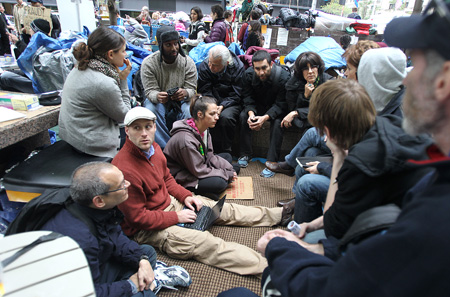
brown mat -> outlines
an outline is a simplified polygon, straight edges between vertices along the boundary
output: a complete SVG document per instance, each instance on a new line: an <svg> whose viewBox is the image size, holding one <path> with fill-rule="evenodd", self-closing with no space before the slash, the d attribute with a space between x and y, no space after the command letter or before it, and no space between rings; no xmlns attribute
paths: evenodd
<svg viewBox="0 0 450 297"><path fill-rule="evenodd" d="M170 265L179 265L185 268L191 275L193 282L188 288L181 288L177 291L166 290L164 289L158 293L158 296L165 297L173 297L177 296L190 297L214 297L219 293L230 288L243 286L260 295L260 279L254 276L242 276L203 264L193 260L186 261L173 259L158 251L158 259ZM276 201L293 197L291 190L295 179L282 174L277 174L271 178L263 178L258 176L265 167L261 162L255 162L250 162L248 168L242 168L240 176L252 176L253 180L254 200L233 200L233 203L245 205L260 205L270 207L276 207ZM246 227L224 226L213 226L208 230L214 235L222 238L227 241L234 241L255 249L257 241L265 232L274 228L264 227L252 228Z"/></svg>

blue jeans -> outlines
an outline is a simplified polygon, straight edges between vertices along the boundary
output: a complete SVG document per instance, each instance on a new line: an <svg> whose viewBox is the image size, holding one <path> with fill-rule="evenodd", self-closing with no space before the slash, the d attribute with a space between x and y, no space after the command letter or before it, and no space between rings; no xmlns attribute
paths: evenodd
<svg viewBox="0 0 450 297"><path fill-rule="evenodd" d="M293 187L293 192L295 195L295 202L294 219L297 223L310 222L323 214L322 206L325 202L330 181L328 177L318 174L308 174L301 166L297 166L295 171L296 177L296 181Z"/></svg>
<svg viewBox="0 0 450 297"><path fill-rule="evenodd" d="M299 141L295 147L291 150L290 154L285 156L285 160L292 168L296 168L297 164L296 157L310 157L327 154L331 154L331 152L324 141L324 136L321 137L317 131L315 127L308 129Z"/></svg>
<svg viewBox="0 0 450 297"><path fill-rule="evenodd" d="M175 112L175 110L168 111L165 104L160 104L162 103L155 104L151 102L146 98L144 102L144 107L148 109L153 112L156 116L156 126L155 141L160 145L161 149L164 149L170 137L169 133L171 129L174 122L178 120L186 119L191 117L189 109L190 109L190 102L184 101L181 102L181 112Z"/></svg>
<svg viewBox="0 0 450 297"><path fill-rule="evenodd" d="M103 271L100 278L100 283L110 283L122 280L126 280L138 271L136 269L132 269L123 263L120 263L112 259L106 263L105 263ZM144 244L140 246L142 250L142 255L147 255L149 258L149 262L154 270L156 263L156 252L152 246ZM133 297L155 297L156 295L150 290L145 290L133 295Z"/></svg>

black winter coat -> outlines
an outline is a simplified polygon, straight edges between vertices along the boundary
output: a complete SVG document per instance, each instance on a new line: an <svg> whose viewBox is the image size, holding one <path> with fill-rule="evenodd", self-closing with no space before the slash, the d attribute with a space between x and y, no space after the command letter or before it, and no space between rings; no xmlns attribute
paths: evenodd
<svg viewBox="0 0 450 297"><path fill-rule="evenodd" d="M208 65L208 59L204 60L198 67L198 93L207 96L214 97L218 101L218 105L222 105L225 108L232 106L241 104L242 88L242 80L245 70L242 62L235 54L231 52L233 59L233 65L228 65L224 73L212 73Z"/></svg>
<svg viewBox="0 0 450 297"><path fill-rule="evenodd" d="M269 78L264 82L259 79L256 75L253 67L248 68L245 72L243 80L243 96L244 109L246 113L251 110L257 115L262 115L266 114L270 116L271 119L275 119L286 114L287 111L285 83L290 79L290 73L280 66L274 64Z"/></svg>
<svg viewBox="0 0 450 297"><path fill-rule="evenodd" d="M339 187L332 205L324 214L324 229L327 236L342 238L356 217L364 211L377 206L393 203L401 207L403 198L409 189L413 187L423 176L428 171L423 169L419 170L406 162L410 159L417 160L423 160L427 158L426 149L432 142L428 136L411 136L405 133L401 127L401 119L393 115L376 117L376 122L365 135L361 141L351 147L337 177Z"/></svg>

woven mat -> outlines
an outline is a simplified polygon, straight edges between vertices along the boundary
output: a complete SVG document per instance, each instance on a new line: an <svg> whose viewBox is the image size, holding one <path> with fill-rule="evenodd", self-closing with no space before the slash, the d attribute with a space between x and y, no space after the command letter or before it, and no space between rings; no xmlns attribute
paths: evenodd
<svg viewBox="0 0 450 297"><path fill-rule="evenodd" d="M170 258L165 254L158 251L158 259L170 265L179 265L185 268L191 275L193 282L188 288L181 288L177 291L166 290L164 289L158 293L158 296L165 297L173 297L177 296L190 297L214 297L219 293L230 288L242 286L248 288L260 296L260 279L254 276L243 276L206 265L193 260L184 261ZM242 168L240 176L253 176L254 200L233 200L233 203L245 205L258 205L270 207L276 207L276 201L293 197L291 190L295 179L282 174L277 174L271 178L263 178L259 176L260 172L266 167L261 163L257 162L251 162L247 168ZM227 241L233 241L255 249L257 241L265 232L274 228L266 227L251 228L247 227L223 226L213 226L208 230L214 235L222 238Z"/></svg>

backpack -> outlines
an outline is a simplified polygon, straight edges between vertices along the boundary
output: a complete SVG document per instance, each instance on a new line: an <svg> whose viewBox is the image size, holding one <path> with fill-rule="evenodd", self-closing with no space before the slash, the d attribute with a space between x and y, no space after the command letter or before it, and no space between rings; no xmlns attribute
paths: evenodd
<svg viewBox="0 0 450 297"><path fill-rule="evenodd" d="M235 41L233 36L233 32L231 26L227 24L226 27L227 25L227 30L225 38L225 42L224 42L226 47L229 47L231 43L233 43Z"/></svg>
<svg viewBox="0 0 450 297"><path fill-rule="evenodd" d="M28 202L21 210L15 219L9 226L5 234L6 235L39 230L44 226L46 222L57 214L64 208L69 211L72 215L80 220L87 225L91 233L96 237L98 237L98 232L93 221L76 207L74 207L74 202L70 196L70 191L68 187L65 188L47 189L39 196Z"/></svg>
<svg viewBox="0 0 450 297"><path fill-rule="evenodd" d="M141 65L138 70L133 74L133 94L136 100L142 104L145 100L146 99L144 87L142 82L141 73Z"/></svg>

